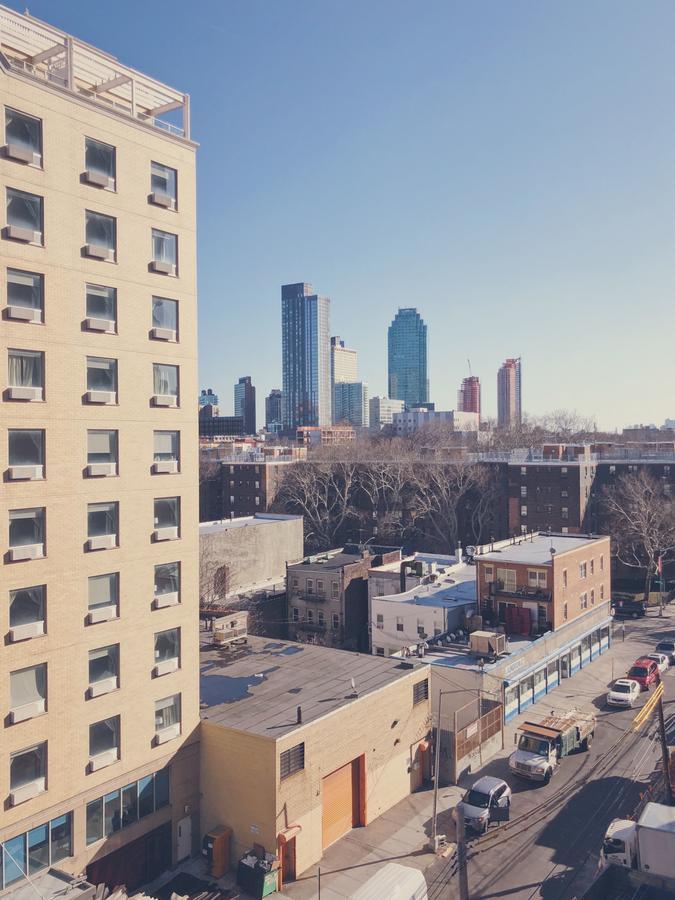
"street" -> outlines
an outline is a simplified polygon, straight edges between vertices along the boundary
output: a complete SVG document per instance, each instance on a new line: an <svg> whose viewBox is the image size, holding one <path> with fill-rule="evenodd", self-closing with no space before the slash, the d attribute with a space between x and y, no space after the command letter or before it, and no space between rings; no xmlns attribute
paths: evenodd
<svg viewBox="0 0 675 900"><path fill-rule="evenodd" d="M583 682L577 675L517 719L537 721L550 710L558 712L578 706L597 715L598 723L592 748L563 759L558 772L547 786L519 779L508 770L507 758L513 747L513 722L506 728L506 745L503 754L486 764L480 772L505 779L513 789L510 823L492 826L486 836L469 839L468 854L469 895L474 900L485 900L489 898L567 900L581 896L592 880L606 827L613 818L631 815L661 756L655 717L638 734L628 730L635 715L650 695L644 691L633 710L608 709L605 704L606 690L613 677L623 677L636 657L653 650L659 639L675 636L675 620L669 615L660 620L653 612L646 619L625 622L625 642L621 635L621 624L615 623L613 650L586 670ZM429 888L429 900L459 896L456 876L451 879L452 864L444 860L437 862L425 872ZM670 738L675 740L675 713L668 713L675 703L675 667L664 675L666 727ZM452 839L454 832L448 812L439 828ZM473 774L462 785L467 788L478 776Z"/></svg>

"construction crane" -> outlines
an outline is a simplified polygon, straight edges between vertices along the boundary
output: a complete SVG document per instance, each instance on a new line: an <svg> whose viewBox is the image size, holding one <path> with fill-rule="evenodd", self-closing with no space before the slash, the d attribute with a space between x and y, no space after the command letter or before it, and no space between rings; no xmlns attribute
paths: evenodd
<svg viewBox="0 0 675 900"><path fill-rule="evenodd" d="M469 369L469 373L470 377L474 377L472 375L472 370L470 360L471 359L467 358L468 367Z"/></svg>

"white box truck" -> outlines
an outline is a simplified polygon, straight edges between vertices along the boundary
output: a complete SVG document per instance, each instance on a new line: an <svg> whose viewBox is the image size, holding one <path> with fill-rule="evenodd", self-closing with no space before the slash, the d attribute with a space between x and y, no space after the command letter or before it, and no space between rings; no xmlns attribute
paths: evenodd
<svg viewBox="0 0 675 900"><path fill-rule="evenodd" d="M667 888L671 890L675 889L675 807L653 802L648 802L637 821L617 819L613 821L607 829L601 853L601 866L605 868L612 865L627 868L640 875L638 882Z"/></svg>

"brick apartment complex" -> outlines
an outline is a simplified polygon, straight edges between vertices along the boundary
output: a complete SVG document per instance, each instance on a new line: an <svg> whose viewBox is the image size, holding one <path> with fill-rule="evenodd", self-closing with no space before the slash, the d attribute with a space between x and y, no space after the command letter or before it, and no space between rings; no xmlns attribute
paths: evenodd
<svg viewBox="0 0 675 900"><path fill-rule="evenodd" d="M306 557L302 562L287 566L288 625L290 639L321 644L331 647L365 651L369 651L368 616L368 572L380 565L401 560L401 550L390 548L370 548L366 551L355 546Z"/></svg>
<svg viewBox="0 0 675 900"><path fill-rule="evenodd" d="M137 886L193 852L199 842L198 729L197 526L195 207L195 144L190 140L187 96L125 66L113 57L31 17L0 8L0 103L5 145L0 164L0 191L3 211L0 268L4 305L0 351L3 369L0 525L2 568L0 682L1 735L0 740L0 891L51 866L70 873L86 872L90 881ZM171 125L158 118L164 110L182 110L182 124Z"/></svg>
<svg viewBox="0 0 675 900"><path fill-rule="evenodd" d="M551 534L525 537L494 552L487 552L476 558L477 593L480 612L488 622L504 626L508 634L540 634L561 629L594 608L608 604L611 597L610 537L600 536Z"/></svg>

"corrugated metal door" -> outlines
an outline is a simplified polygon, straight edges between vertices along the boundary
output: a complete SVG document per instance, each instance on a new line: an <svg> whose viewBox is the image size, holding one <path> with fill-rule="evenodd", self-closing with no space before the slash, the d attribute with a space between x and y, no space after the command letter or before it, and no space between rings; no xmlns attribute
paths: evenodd
<svg viewBox="0 0 675 900"><path fill-rule="evenodd" d="M322 784L322 847L326 848L354 827L358 820L359 799L358 760L354 760L324 778Z"/></svg>

